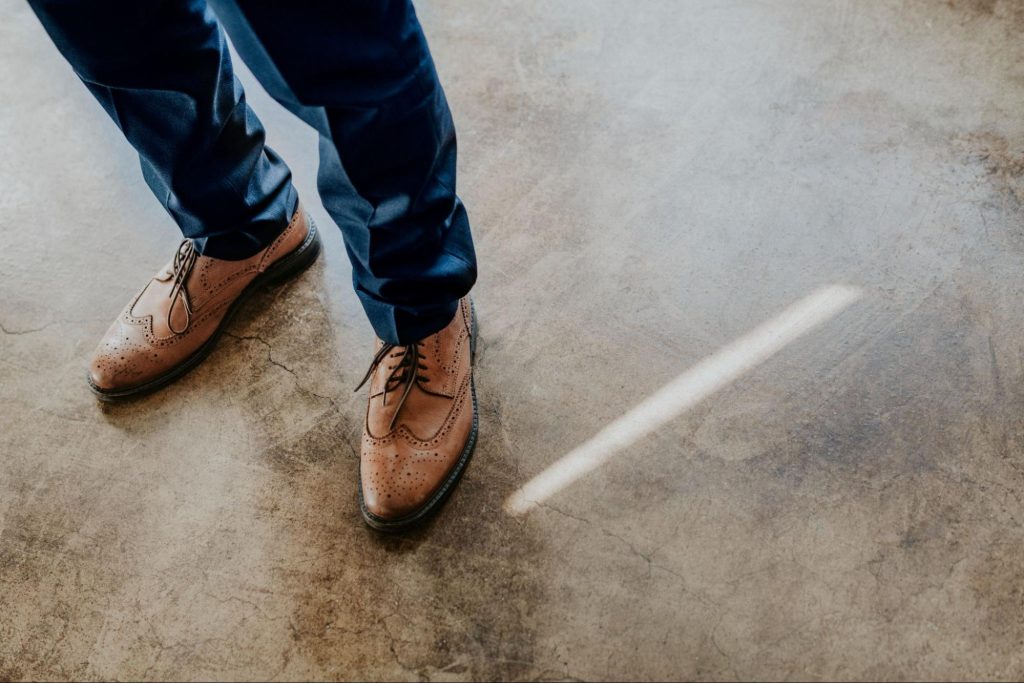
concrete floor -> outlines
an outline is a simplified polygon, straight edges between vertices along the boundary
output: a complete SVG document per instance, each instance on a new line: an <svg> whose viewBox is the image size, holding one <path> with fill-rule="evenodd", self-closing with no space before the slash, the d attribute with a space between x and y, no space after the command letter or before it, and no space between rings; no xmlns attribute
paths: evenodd
<svg viewBox="0 0 1024 683"><path fill-rule="evenodd" d="M259 299L205 365L164 392L126 406L97 405L82 379L85 360L113 316L174 250L177 232L142 183L134 156L18 0L0 0L0 325L0 678L549 679L901 679L1024 678L1024 2L1001 0L658 2L422 2L420 10L460 128L461 188L475 226L482 273L475 295L483 326L478 366L482 440L462 485L434 523L404 538L384 538L364 527L357 512L357 445L365 397L351 393L371 356L371 334L352 291L338 233L327 229L326 258L301 279ZM314 193L314 136L264 96L245 73L249 94L322 226L331 226ZM834 285L853 294L757 358L758 327ZM590 469L518 516L508 497L567 454Z"/></svg>

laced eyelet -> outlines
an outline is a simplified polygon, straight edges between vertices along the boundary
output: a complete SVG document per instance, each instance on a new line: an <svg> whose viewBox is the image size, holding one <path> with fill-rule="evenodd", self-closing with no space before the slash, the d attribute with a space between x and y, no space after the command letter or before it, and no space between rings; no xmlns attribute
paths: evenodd
<svg viewBox="0 0 1024 683"><path fill-rule="evenodd" d="M191 322L192 312L190 298L186 286L186 282L195 264L198 257L193 240L185 239L181 243L175 256L172 273L173 284L169 296L172 300L167 312L166 325L173 334L183 334L188 328ZM185 317L185 325L180 329L175 329L171 321L175 304L179 297L182 301Z"/></svg>
<svg viewBox="0 0 1024 683"><path fill-rule="evenodd" d="M386 369L388 374L384 382L382 403L387 406L387 396L390 391L404 385L404 390L394 411L388 429L393 429L400 411L409 395L414 384L425 381L429 381L427 377L419 374L415 370L427 370L426 366L420 362L420 347L424 344L422 340L413 344L403 347L385 343L375 355L366 373L354 391L358 391L369 379L387 357L401 357L401 361L395 365L388 365ZM394 353L399 347L403 350Z"/></svg>

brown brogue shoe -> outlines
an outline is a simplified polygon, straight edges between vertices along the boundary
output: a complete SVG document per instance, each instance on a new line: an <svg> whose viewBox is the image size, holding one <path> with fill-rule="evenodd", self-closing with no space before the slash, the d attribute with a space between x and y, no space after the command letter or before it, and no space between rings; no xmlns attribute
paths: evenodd
<svg viewBox="0 0 1024 683"><path fill-rule="evenodd" d="M315 225L300 205L287 227L268 247L251 257L240 261L231 261L198 255L191 240L184 240L172 260L127 306L103 337L89 365L88 385L101 400L110 401L131 397L158 389L188 372L208 355L238 309L257 289L298 274L314 262L320 250L320 241Z"/></svg>
<svg viewBox="0 0 1024 683"><path fill-rule="evenodd" d="M442 503L462 473L475 445L477 434L476 400L472 369L475 346L475 319L470 299L466 297L460 301L455 317L444 329L414 344L403 347L377 342L377 352L361 386L369 381L370 395L361 449L360 470L360 506L364 519L371 527L385 531L400 531L424 519Z"/></svg>

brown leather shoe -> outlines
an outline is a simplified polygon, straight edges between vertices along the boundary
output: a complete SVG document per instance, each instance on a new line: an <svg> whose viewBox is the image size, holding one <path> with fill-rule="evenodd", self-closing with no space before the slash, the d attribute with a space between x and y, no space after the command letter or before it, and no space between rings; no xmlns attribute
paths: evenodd
<svg viewBox="0 0 1024 683"><path fill-rule="evenodd" d="M320 251L320 240L312 220L300 206L287 227L267 248L245 260L231 261L198 255L191 240L183 240L174 258L127 306L102 339L89 366L88 385L101 400L110 401L131 397L160 388L188 372L208 355L238 309L257 289L297 274L313 263Z"/></svg>
<svg viewBox="0 0 1024 683"><path fill-rule="evenodd" d="M363 383L370 380L370 396L362 443L360 466L360 506L364 519L371 527L385 531L400 531L420 521L437 508L451 490L463 471L475 445L478 425L472 367L475 345L475 322L472 306L468 297L461 300L455 317L443 330L405 348L377 342L377 352Z"/></svg>

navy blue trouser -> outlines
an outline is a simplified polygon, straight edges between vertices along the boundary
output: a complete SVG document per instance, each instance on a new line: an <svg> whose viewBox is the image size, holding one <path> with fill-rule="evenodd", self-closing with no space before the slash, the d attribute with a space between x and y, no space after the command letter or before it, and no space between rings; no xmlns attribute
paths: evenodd
<svg viewBox="0 0 1024 683"><path fill-rule="evenodd" d="M28 0L57 46L140 155L144 178L188 238L206 255L229 259L245 258L264 248L287 224L298 202L287 164L264 143L265 133L233 71L222 27L270 95L320 132L318 186L323 204L341 229L353 269L354 287L378 336L388 343L406 344L438 331L452 319L458 301L476 282L476 261L466 212L455 192L456 140L451 116L411 0L208 0L47 0Z"/></svg>

